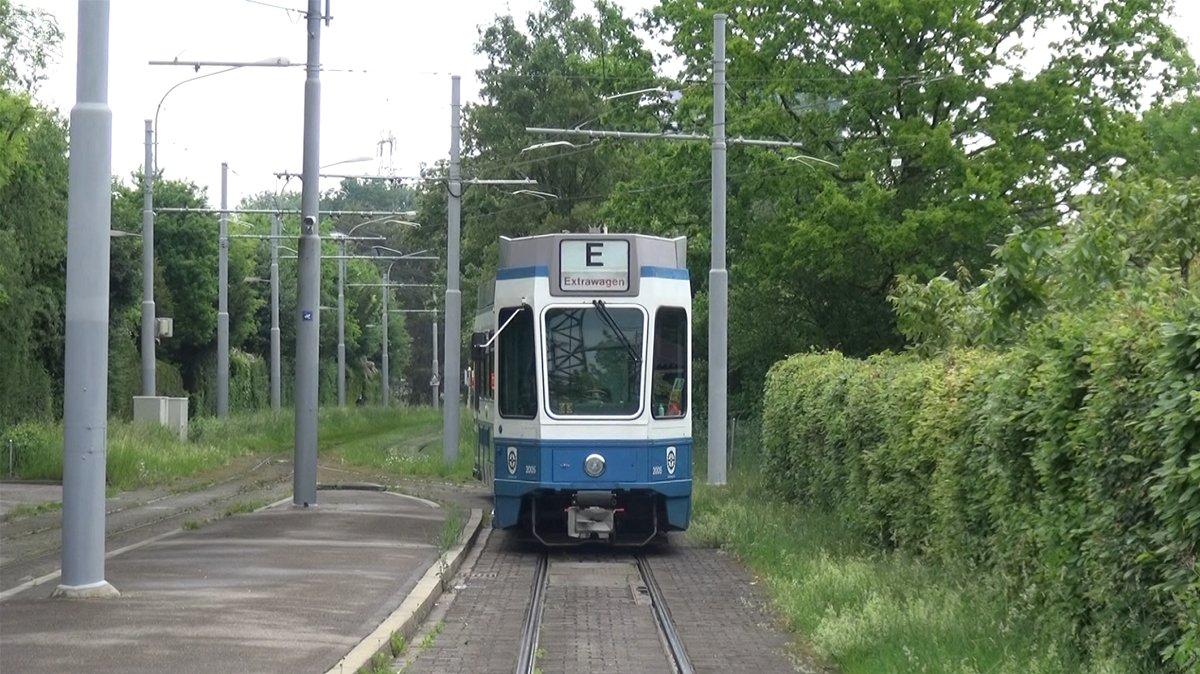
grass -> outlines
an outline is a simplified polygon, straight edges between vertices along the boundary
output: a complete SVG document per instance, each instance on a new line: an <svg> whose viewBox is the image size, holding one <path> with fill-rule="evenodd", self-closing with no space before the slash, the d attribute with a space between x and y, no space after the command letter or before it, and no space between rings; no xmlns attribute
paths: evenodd
<svg viewBox="0 0 1200 674"><path fill-rule="evenodd" d="M47 503L27 504L20 504L12 508L4 516L5 521L18 518L32 516L44 513L57 511L62 509L62 502L45 502Z"/></svg>
<svg viewBox="0 0 1200 674"><path fill-rule="evenodd" d="M389 674L393 671L391 665L392 660L385 653L381 652L374 655L368 665L367 665L359 671L367 674Z"/></svg>
<svg viewBox="0 0 1200 674"><path fill-rule="evenodd" d="M444 622L440 621L433 625L433 626L429 633L424 636L418 647L419 651L423 651L431 647L437 637L444 629Z"/></svg>
<svg viewBox="0 0 1200 674"><path fill-rule="evenodd" d="M238 502L225 511L224 516L231 517L240 514L249 513L253 512L266 505L268 505L268 501L264 500L256 500L252 501Z"/></svg>
<svg viewBox="0 0 1200 674"><path fill-rule="evenodd" d="M984 572L946 567L926 560L877 552L859 543L860 538L834 513L817 513L764 496L751 450L743 454L733 465L728 486L714 489L697 482L693 521L688 535L698 541L732 549L763 582L787 625L809 651L845 674L948 672L967 674L1129 674L1133 672L1119 657L1091 660L1081 658L1056 631L1052 617L1034 614L1020 598L1007 596Z"/></svg>
<svg viewBox="0 0 1200 674"><path fill-rule="evenodd" d="M453 580L449 575L449 564L447 553L457 545L465 524L465 520L461 508L452 504L448 506L446 517L439 531L436 541L437 548L439 553L438 562L439 569L438 574L442 591L448 591Z"/></svg>
<svg viewBox="0 0 1200 674"><path fill-rule="evenodd" d="M403 634L399 632L394 632L390 637L389 641L390 651L393 658L400 657L406 652L408 647L407 640Z"/></svg>
<svg viewBox="0 0 1200 674"><path fill-rule="evenodd" d="M263 411L233 415L225 419L205 417L192 420L187 441L181 441L164 427L113 420L108 427L106 480L110 493L148 486L166 486L180 478L195 476L224 465L237 457L278 455L292 452L294 437L293 412ZM324 458L399 475L469 481L473 461L472 432L468 433L470 416L465 413L459 462L447 468L441 458L441 414L429 408L352 408L322 408L318 414L320 454ZM63 463L63 426L59 424L23 424L3 431L0 441L12 439L16 448L14 470L20 479L62 480Z"/></svg>
<svg viewBox="0 0 1200 674"><path fill-rule="evenodd" d="M469 482L472 478L475 432L471 416L465 408L460 412L459 447L457 460L451 467L445 464L443 455L441 413L430 408L408 410L386 433L356 442L346 442L327 454L331 459L340 460L347 464L376 470L382 473L421 478L438 478L456 482Z"/></svg>
<svg viewBox="0 0 1200 674"><path fill-rule="evenodd" d="M436 542L438 551L443 554L454 548L457 544L465 523L464 515L460 507L450 504L447 508L447 514L439 531Z"/></svg>

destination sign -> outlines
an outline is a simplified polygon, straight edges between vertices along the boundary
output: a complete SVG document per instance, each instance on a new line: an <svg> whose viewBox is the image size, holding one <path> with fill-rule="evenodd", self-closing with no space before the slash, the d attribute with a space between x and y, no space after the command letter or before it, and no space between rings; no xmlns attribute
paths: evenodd
<svg viewBox="0 0 1200 674"><path fill-rule="evenodd" d="M624 291L630 288L629 265L629 242L625 240L567 240L561 242L559 271L561 290L571 292Z"/></svg>

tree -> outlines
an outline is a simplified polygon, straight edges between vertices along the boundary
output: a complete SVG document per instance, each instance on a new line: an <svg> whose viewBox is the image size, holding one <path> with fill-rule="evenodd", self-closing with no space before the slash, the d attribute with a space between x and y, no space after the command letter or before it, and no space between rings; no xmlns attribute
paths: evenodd
<svg viewBox="0 0 1200 674"><path fill-rule="evenodd" d="M727 135L784 139L801 143L803 153L838 165L780 161L788 153L732 146L729 153L729 251L733 302L730 335L763 337L731 343L731 363L753 362L751 350L774 341L788 349L805 340L860 355L901 344L885 300L897 274L927 280L958 265L975 275L989 262L987 250L1015 226L1034 228L1058 221L1076 194L1103 182L1115 168L1145 154L1136 115L1144 95L1169 96L1191 80L1194 68L1180 40L1163 23L1168 1L1125 2L1082 0L1018 3L971 0L833 3L819 1L743 3L722 0L699 7L683 0L665 0L653 13L648 26L664 36L684 63L684 92L674 118L682 131L708 132L711 85L707 86L714 12L729 14ZM661 183L664 175L696 176L704 167L661 160L641 164L647 170L631 176L626 187ZM616 192L628 217L650 221L663 214L659 193ZM1032 68L1026 50L1052 25L1066 24L1066 36L1050 45L1046 66ZM677 222L706 221L707 201L672 203L668 217ZM778 339L762 326L798 325L799 339ZM752 373L742 384L756 389L762 373ZM788 352L776 349L766 363Z"/></svg>
<svg viewBox="0 0 1200 674"><path fill-rule="evenodd" d="M345 179L338 188L324 195L321 208L330 211L359 211L396 213L392 216L343 215L330 220L330 230L346 233L354 229L353 237L379 237L379 241L353 240L348 242L346 252L353 256L373 256L375 244L405 253L426 252L422 255L445 260L445 229L432 220L419 228L387 220L413 222L414 216L401 214L415 209L416 190L398 180L360 180ZM351 259L346 262L346 283L370 285L346 288L346 354L347 370L358 375L347 380L347 398L354 399L360 394L373 400L382 371L382 287L384 267L390 263L386 260ZM389 389L396 395L403 395L402 381L413 382L428 381L431 356L430 339L415 339L410 330L414 323L407 314L394 313L387 316L389 331ZM427 284L436 282L436 261L412 260L391 265L391 283ZM433 293L419 287L391 288L389 310L425 307ZM428 402L427 387L409 386L406 401L414 404ZM331 295L336 296L336 264L332 259L327 267ZM336 349L336 331L330 331L329 336ZM330 255L338 254L337 246L327 246ZM422 320L416 322L427 327L428 323Z"/></svg>
<svg viewBox="0 0 1200 674"><path fill-rule="evenodd" d="M0 0L0 86L29 94L33 93L44 78L50 55L54 54L61 43L63 36L52 14L44 10L34 9L12 4L9 0Z"/></svg>
<svg viewBox="0 0 1200 674"><path fill-rule="evenodd" d="M36 124L42 112L34 106L31 99L38 85L44 78L49 56L57 50L63 37L52 15L42 10L34 10L14 5L8 0L0 0L0 188L23 157L26 147L26 132Z"/></svg>
<svg viewBox="0 0 1200 674"><path fill-rule="evenodd" d="M215 353L216 341L218 278L218 224L215 215L200 213L166 212L159 210L155 220L155 271L162 277L156 277L155 292L156 316L173 318L173 337L161 340L156 350L159 358L179 366L184 388L194 393L200 384L204 359ZM174 208L206 209L207 200L203 191L191 182L159 179L154 184L155 209ZM134 187L119 189L114 214L114 228L140 232L142 193L140 176L134 175ZM135 279L139 297L141 285L140 260L136 256L126 262L134 268L127 272L131 280Z"/></svg>
<svg viewBox="0 0 1200 674"><path fill-rule="evenodd" d="M20 160L10 166L7 180L0 180L0 312L5 317L0 323L0 418L15 421L28 417L58 416L61 409L64 334L67 165L65 121L53 114L36 107L28 107L29 117L20 131L23 140ZM1 107L8 94L0 90Z"/></svg>
<svg viewBox="0 0 1200 674"><path fill-rule="evenodd" d="M661 102L642 107L637 96L605 97L651 88L664 81L655 72L655 59L635 32L636 27L614 4L601 0L594 3L595 16L580 14L571 0L546 0L539 10L527 16L523 28L510 16L500 16L483 29L475 50L486 57L488 65L479 72L482 102L464 107L463 176L469 178L531 178L538 183L532 188L553 198L498 187L466 184L462 197L462 265L463 325L471 326L480 280L491 275L498 260L498 236L517 237L551 232L584 230L604 223L598 210L629 163L629 149L620 143L579 143L577 147L552 146L521 151L550 139L528 135L526 126L571 127L600 124L643 129L660 129ZM445 182L432 182L419 199L422 219L445 218ZM446 179L444 162L427 171L432 178ZM636 225L621 225L611 231L644 231ZM464 329L464 345L470 338L470 329Z"/></svg>
<svg viewBox="0 0 1200 674"><path fill-rule="evenodd" d="M528 16L524 32L518 29L511 16L500 17L482 32L476 51L488 57L488 65L480 72L482 103L465 108L464 173L494 177L531 178L537 181L537 191L558 195L556 199L542 199L526 194L514 195L482 188L467 189L465 199L478 199L464 207L464 265L491 267L498 235L518 236L564 230L576 231L600 223L595 212L621 171L626 153L619 145L593 144L578 148L549 148L521 152L543 139L531 138L525 126L574 127L598 122L651 129L658 124L652 110L638 108L636 98L623 97L606 102L606 96L652 87L661 82L654 71L654 59L635 33L633 24L613 5L602 0L595 3L596 18L578 15L571 0L547 0L541 11Z"/></svg>
<svg viewBox="0 0 1200 674"><path fill-rule="evenodd" d="M351 401L361 395L376 401L381 363L381 260L378 264L366 259L347 259L344 295L347 395ZM427 246L431 238L437 241L439 229L419 230L383 223L384 216L337 215L321 219L323 253L320 305L336 308L339 244L329 235L336 231L344 233L372 218L380 223L368 223L353 233L355 237L381 236L380 241L348 241L346 253L350 256L371 256L373 243L412 252L417 244ZM405 211L411 209L415 190L396 181L362 181L347 179L337 188L321 195L320 209L324 214L336 211ZM293 360L297 305L297 266L289 251L282 250L279 268L281 344L285 363ZM322 404L336 401L337 316L333 309L322 313L320 329L321 373L320 387ZM269 359L269 290L267 284L244 284L241 289L253 304L253 332L246 334L245 347L265 360ZM393 392L400 393L399 381L411 377L412 350L403 314L389 316L390 372ZM281 232L286 236L299 234L299 194L293 192L273 193L267 192L244 199L239 207L286 210L281 219ZM395 265L393 282L429 282L427 261ZM264 279L269 278L270 253L267 245L249 244L244 247L254 259L249 274ZM254 223L251 232L262 235L270 232L269 215L245 216L244 220ZM291 374L284 366L285 383ZM283 241L284 245L295 246L295 242ZM235 304L231 291L231 313ZM356 288L355 284L373 284Z"/></svg>
<svg viewBox="0 0 1200 674"><path fill-rule="evenodd" d="M59 46L62 35L48 13L12 5L8 0L0 0L0 310L5 318L0 323L0 419L13 422L32 417L54 417L60 413L65 296L65 261L67 158L66 124L58 115L35 104L31 98L43 76L48 58Z"/></svg>
<svg viewBox="0 0 1200 674"><path fill-rule="evenodd" d="M1167 179L1176 178L1188 179L1200 175L1200 93L1193 91L1181 100L1156 107L1147 112L1143 120L1143 127L1150 149L1150 156L1146 163L1153 166L1142 166L1143 170L1151 171Z"/></svg>

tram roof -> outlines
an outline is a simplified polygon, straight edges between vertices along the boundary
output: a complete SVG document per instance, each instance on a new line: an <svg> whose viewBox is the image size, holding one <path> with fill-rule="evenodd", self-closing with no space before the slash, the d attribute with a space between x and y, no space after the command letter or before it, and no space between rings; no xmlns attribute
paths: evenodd
<svg viewBox="0 0 1200 674"><path fill-rule="evenodd" d="M561 242L570 240L599 241L626 240L630 242L630 267L645 266L680 269L686 269L686 236L669 238L642 234L626 233L598 233L594 234L556 233L514 238L500 236L499 268L520 267L544 265L551 259L558 260Z"/></svg>

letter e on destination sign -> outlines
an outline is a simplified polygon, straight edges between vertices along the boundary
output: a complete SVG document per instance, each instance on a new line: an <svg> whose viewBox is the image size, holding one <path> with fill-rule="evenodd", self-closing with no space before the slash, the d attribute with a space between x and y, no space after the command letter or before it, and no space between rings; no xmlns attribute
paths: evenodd
<svg viewBox="0 0 1200 674"><path fill-rule="evenodd" d="M625 240L611 240L566 240L561 242L559 268L561 291L568 292L624 291L629 289L629 242Z"/></svg>

